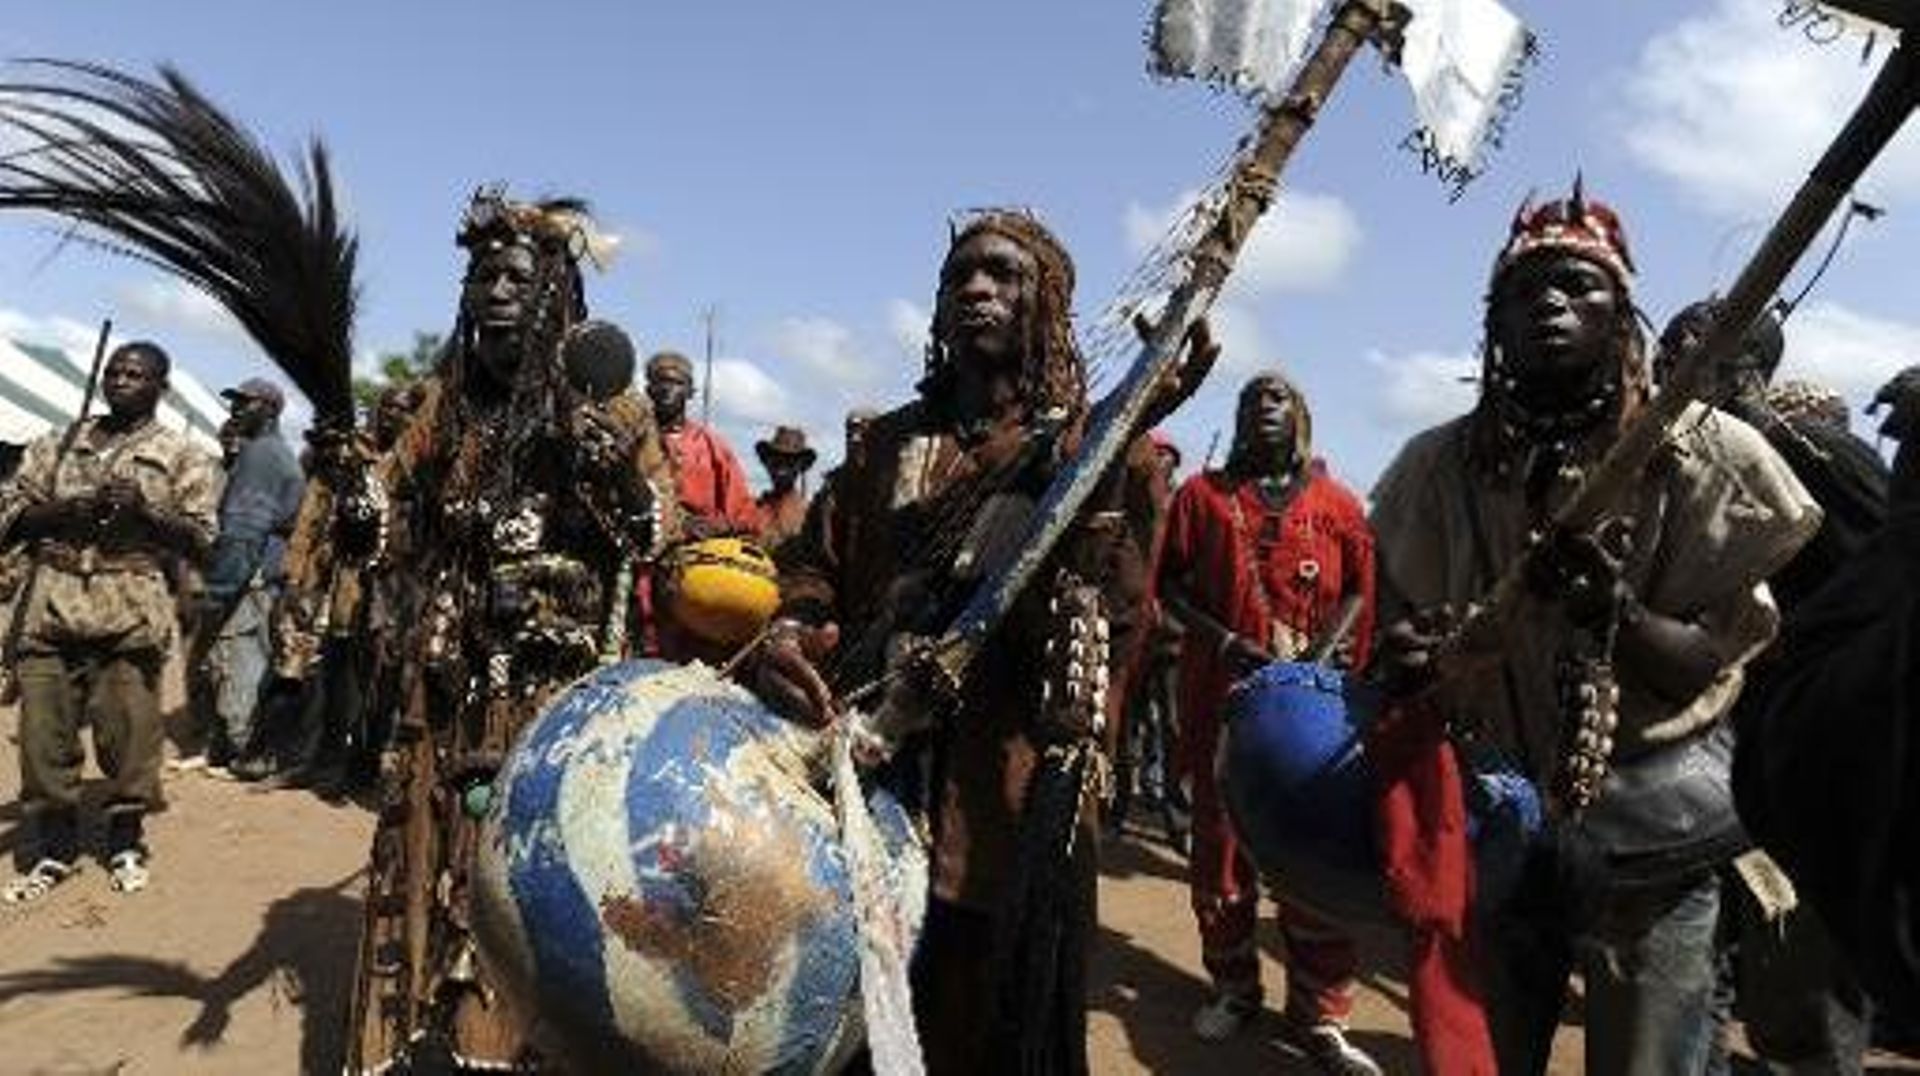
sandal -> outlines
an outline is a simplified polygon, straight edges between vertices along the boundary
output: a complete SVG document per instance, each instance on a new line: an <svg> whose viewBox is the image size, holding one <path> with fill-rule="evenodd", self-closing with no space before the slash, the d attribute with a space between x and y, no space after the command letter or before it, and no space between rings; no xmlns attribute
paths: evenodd
<svg viewBox="0 0 1920 1076"><path fill-rule="evenodd" d="M128 849L112 855L108 863L111 888L117 892L130 895L146 888L152 878L146 864L146 855L137 849Z"/></svg>
<svg viewBox="0 0 1920 1076"><path fill-rule="evenodd" d="M36 902L44 898L56 887L78 871L76 864L50 858L42 858L27 873L16 878L0 890L0 902L10 905L24 905Z"/></svg>

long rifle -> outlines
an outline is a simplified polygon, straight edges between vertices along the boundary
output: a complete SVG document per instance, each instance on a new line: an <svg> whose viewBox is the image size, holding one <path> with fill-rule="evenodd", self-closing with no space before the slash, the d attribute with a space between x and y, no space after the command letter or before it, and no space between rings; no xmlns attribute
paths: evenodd
<svg viewBox="0 0 1920 1076"><path fill-rule="evenodd" d="M1681 353L1672 379L1626 429L1599 464L1553 516L1555 528L1585 533L1614 511L1638 483L1648 463L1665 443L1689 406L1706 395L1714 366L1737 352L1749 327L1762 313L1785 278L1868 167L1887 146L1920 102L1920 60L1911 41L1905 41L1891 53L1868 93L1805 180L1715 312L1714 324L1701 342ZM1497 659L1518 609L1523 605L1525 558L1518 558L1501 577L1485 603L1466 619L1440 656L1437 683L1483 668Z"/></svg>
<svg viewBox="0 0 1920 1076"><path fill-rule="evenodd" d="M6 681L0 685L0 698L10 701L18 687L16 665L28 611L35 599L44 561L37 544L31 555L28 572L16 597L0 656L0 674ZM78 413L63 433L47 476L44 497L51 499L55 493L60 468L70 453L87 418L96 395L103 368L112 323L110 318L103 320L96 342Z"/></svg>

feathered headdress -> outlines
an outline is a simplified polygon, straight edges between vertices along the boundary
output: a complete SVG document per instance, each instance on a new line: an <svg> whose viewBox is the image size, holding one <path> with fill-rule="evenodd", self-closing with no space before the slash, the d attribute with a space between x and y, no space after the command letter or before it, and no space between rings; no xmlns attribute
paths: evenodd
<svg viewBox="0 0 1920 1076"><path fill-rule="evenodd" d="M618 252L620 237L600 230L585 199L560 196L527 203L508 199L501 184L479 187L471 199L461 222L456 242L472 251L490 244L525 243L563 252L574 262L585 260L604 272Z"/></svg>
<svg viewBox="0 0 1920 1076"><path fill-rule="evenodd" d="M45 77L0 83L0 125L25 138L26 144L0 158L0 209L40 210L68 219L81 241L151 264L206 293L231 313L326 419L352 416L351 366L357 239L338 214L327 149L316 137L306 149L292 184L257 139L206 98L174 68L161 66L155 83L97 64L32 59L22 66Z"/></svg>
<svg viewBox="0 0 1920 1076"><path fill-rule="evenodd" d="M1603 202L1585 196L1583 177L1576 174L1569 197L1537 204L1530 195L1515 212L1507 241L1497 256L1490 276L1494 285L1513 266L1530 255L1543 251L1570 253L1603 267L1625 294L1631 292L1636 269L1623 226L1616 212Z"/></svg>
<svg viewBox="0 0 1920 1076"><path fill-rule="evenodd" d="M1558 446L1548 456L1559 460L1570 443L1603 423L1619 430L1637 414L1651 394L1644 339L1631 300L1636 268L1621 219L1611 207L1586 195L1583 178L1576 174L1569 197L1537 204L1530 194L1515 213L1507 239L1493 263L1483 327L1481 396L1473 453L1478 460L1500 469L1510 463L1519 450L1543 444ZM1520 262L1542 253L1568 254L1588 261L1606 272L1619 292L1618 316L1614 328L1617 365L1587 398L1575 404L1562 403L1555 409L1537 409L1522 400L1520 376L1502 350L1495 321L1503 279ZM1543 466L1529 483L1530 496L1542 496L1553 468Z"/></svg>

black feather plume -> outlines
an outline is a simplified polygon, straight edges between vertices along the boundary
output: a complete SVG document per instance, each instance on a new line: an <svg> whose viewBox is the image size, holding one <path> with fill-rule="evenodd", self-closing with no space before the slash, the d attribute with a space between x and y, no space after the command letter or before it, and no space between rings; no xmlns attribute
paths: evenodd
<svg viewBox="0 0 1920 1076"><path fill-rule="evenodd" d="M232 314L325 418L344 420L352 416L351 366L357 239L339 217L326 147L316 137L298 162L297 190L255 138L167 65L154 83L104 66L56 60L28 60L20 64L33 78L0 82L0 130L8 131L0 161L0 209L41 210L70 220L76 239L158 267L205 292Z"/></svg>

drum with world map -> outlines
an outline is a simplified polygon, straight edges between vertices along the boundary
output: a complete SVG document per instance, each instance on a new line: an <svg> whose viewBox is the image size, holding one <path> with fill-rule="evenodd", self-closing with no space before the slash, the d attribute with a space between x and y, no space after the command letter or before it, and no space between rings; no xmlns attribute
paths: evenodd
<svg viewBox="0 0 1920 1076"><path fill-rule="evenodd" d="M822 734L786 722L706 666L634 661L599 670L558 697L522 734L499 777L474 876L475 929L483 959L499 973L511 1004L534 1024L536 1041L583 1071L811 1073L835 1071L862 1043L859 936L833 803L822 791L826 755ZM875 790L866 796L900 892L924 892L926 861L898 803Z"/></svg>

